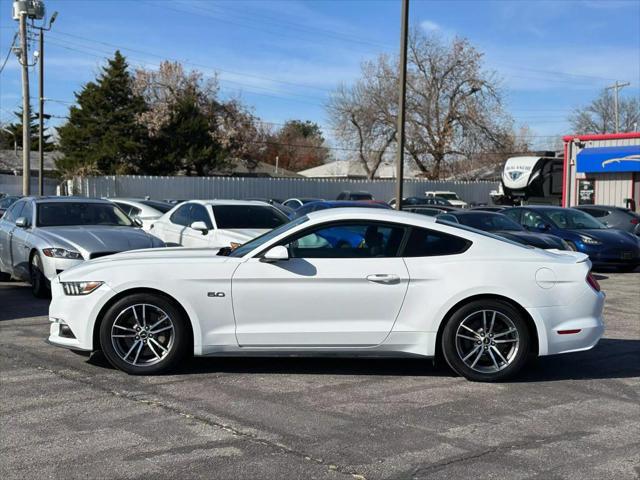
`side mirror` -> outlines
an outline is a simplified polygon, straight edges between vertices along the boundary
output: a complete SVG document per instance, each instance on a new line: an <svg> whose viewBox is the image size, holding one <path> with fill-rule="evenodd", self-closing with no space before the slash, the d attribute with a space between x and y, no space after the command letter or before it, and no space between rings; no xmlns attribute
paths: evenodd
<svg viewBox="0 0 640 480"><path fill-rule="evenodd" d="M203 234L201 235L205 235L207 234L209 230L205 222L201 221L195 221L197 222L193 222L190 226L191 229L199 231Z"/></svg>
<svg viewBox="0 0 640 480"><path fill-rule="evenodd" d="M279 245L281 246L276 246L272 248L265 253L261 259L261 261L269 263L280 261L289 260L289 254L288 250L285 246Z"/></svg>
<svg viewBox="0 0 640 480"><path fill-rule="evenodd" d="M546 231L550 229L550 225L543 223L538 223L535 228L538 230L542 231Z"/></svg>
<svg viewBox="0 0 640 480"><path fill-rule="evenodd" d="M29 226L28 223L27 219L24 217L20 217L16 219L16 226L20 228L26 228Z"/></svg>
<svg viewBox="0 0 640 480"><path fill-rule="evenodd" d="M139 217L136 217L132 219L134 223L137 227L141 227L143 226L143 222L142 221Z"/></svg>

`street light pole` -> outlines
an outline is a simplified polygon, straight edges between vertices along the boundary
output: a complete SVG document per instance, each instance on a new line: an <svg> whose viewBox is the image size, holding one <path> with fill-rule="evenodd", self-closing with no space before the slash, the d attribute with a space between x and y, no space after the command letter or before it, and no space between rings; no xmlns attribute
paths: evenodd
<svg viewBox="0 0 640 480"><path fill-rule="evenodd" d="M402 210L403 190L403 177L404 155L405 131L405 118L406 84L407 56L408 30L409 0L402 0L401 27L401 38L399 84L399 101L397 125L397 144L396 167L396 202L395 206L397 210Z"/></svg>
<svg viewBox="0 0 640 480"><path fill-rule="evenodd" d="M630 85L630 82L620 83L616 80L615 84L605 88L605 90L614 90L614 101L615 129L615 133L619 133L619 90L624 87Z"/></svg>

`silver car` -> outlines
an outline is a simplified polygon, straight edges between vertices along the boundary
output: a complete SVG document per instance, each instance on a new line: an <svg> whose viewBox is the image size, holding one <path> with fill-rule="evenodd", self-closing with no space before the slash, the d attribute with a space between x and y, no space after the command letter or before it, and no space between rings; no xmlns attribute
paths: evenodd
<svg viewBox="0 0 640 480"><path fill-rule="evenodd" d="M35 296L43 297L49 294L49 282L59 273L84 261L128 250L163 247L162 241L138 228L140 223L132 220L114 204L105 200L65 197L27 197L16 202L8 209L0 220L0 277L13 277L30 282Z"/></svg>

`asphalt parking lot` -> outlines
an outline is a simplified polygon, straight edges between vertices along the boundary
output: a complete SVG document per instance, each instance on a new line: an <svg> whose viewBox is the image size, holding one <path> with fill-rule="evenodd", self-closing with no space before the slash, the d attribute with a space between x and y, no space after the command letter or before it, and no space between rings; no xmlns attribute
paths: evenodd
<svg viewBox="0 0 640 480"><path fill-rule="evenodd" d="M98 354L89 359L43 343L48 331L47 301L33 299L26 285L0 282L1 478L361 478L453 478L628 479L640 478L640 273L624 274L605 273L598 276L607 296L605 337L593 351L538 360L518 381L494 385L472 383L452 375L447 369L421 360L313 359L194 359L179 372L167 376L133 377L111 369Z"/></svg>

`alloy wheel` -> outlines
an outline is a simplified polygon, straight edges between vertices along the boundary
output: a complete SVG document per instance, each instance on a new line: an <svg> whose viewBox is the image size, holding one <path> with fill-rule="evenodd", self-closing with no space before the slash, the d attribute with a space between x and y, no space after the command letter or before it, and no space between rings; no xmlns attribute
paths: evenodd
<svg viewBox="0 0 640 480"><path fill-rule="evenodd" d="M142 303L129 306L122 310L116 318L111 328L111 343L115 352L121 360L131 365L139 367L151 366L161 361L171 352L175 339L175 333L174 322L168 314L156 305Z"/></svg>
<svg viewBox="0 0 640 480"><path fill-rule="evenodd" d="M505 369L513 362L517 355L520 344L518 331L513 321L505 314L496 310L479 310L470 314L459 324L455 336L455 344L458 356L467 367L477 372L484 373L495 373Z"/></svg>

